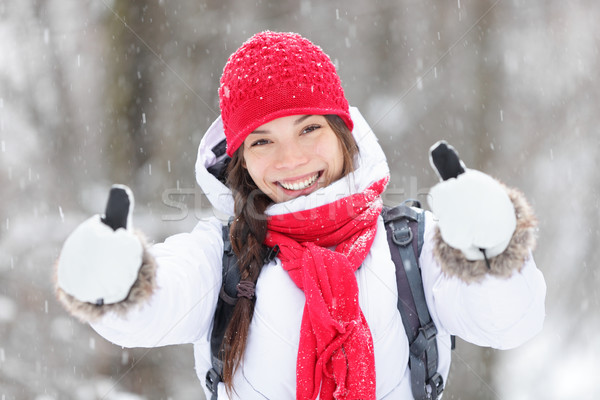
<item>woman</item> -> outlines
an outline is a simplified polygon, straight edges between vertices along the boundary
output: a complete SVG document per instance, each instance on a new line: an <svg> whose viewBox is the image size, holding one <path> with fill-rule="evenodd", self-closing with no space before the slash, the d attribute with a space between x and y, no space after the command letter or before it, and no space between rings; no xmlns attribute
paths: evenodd
<svg viewBox="0 0 600 400"><path fill-rule="evenodd" d="M221 114L201 141L196 169L197 180L217 211L233 217L230 238L239 262L241 281L233 316L225 335L223 382L218 385L219 399L411 399L409 345L396 304L395 270L381 216L381 195L390 177L387 162L375 136L358 111L349 107L333 64L321 49L295 33L262 32L249 39L230 57L224 69L219 90ZM520 192L509 190L482 172L466 170L447 146L439 145L432 153L433 165L444 181L432 188L432 213L426 213L424 244L419 261L427 305L438 330L439 372L445 381L450 367L450 337L455 334L472 343L503 349L520 345L540 331L544 317L545 283L532 258L534 219ZM125 347L194 343L197 374L202 381L211 364L210 343L211 326L221 286L223 247L221 222L215 218L199 222L192 232L173 236L149 249L140 237L132 233L130 219L134 199L125 187L114 188L104 217L96 216L80 225L66 241L57 266L57 295L69 311L92 325L105 338ZM279 246L277 257L265 263L264 246Z"/></svg>

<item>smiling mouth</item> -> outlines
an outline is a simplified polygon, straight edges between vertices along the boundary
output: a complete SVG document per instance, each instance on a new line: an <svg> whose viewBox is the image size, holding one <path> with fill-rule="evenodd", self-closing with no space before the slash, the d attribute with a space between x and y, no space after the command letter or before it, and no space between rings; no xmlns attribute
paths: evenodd
<svg viewBox="0 0 600 400"><path fill-rule="evenodd" d="M292 190L296 191L303 190L313 185L317 181L321 174L321 172L318 172L313 175L308 177L301 180L290 182L284 182L280 181L278 182L280 186L287 190Z"/></svg>

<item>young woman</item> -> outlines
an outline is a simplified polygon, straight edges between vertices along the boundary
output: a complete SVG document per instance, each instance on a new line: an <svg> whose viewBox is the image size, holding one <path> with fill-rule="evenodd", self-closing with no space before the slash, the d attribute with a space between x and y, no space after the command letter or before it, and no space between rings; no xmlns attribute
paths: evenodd
<svg viewBox="0 0 600 400"><path fill-rule="evenodd" d="M349 107L333 63L321 49L295 33L262 32L249 39L230 57L224 69L219 90L221 114L202 139L196 169L198 182L217 211L233 217L229 238L238 259L241 278L236 305L224 339L223 382L218 385L218 399L412 399L408 341L397 306L398 292L395 283L395 271L381 215L381 195L388 181L389 171L385 156L369 126L357 110ZM424 240L419 262L427 305L438 332L438 372L445 382L450 366L451 334L479 345L503 349L519 346L540 331L544 317L545 282L532 259L534 216L522 195L480 172L466 169L449 146L441 143L432 150L432 164L443 180L431 190L433 214L426 212ZM211 367L210 334L222 280L222 222L216 218L200 221L192 232L176 235L150 248L130 227L133 198L127 187L114 187L104 216L94 216L76 229L66 242L57 265L57 296L70 312L91 324L97 332L117 345L147 347L193 342L198 377L202 380ZM277 245L280 253L265 263L265 248Z"/></svg>

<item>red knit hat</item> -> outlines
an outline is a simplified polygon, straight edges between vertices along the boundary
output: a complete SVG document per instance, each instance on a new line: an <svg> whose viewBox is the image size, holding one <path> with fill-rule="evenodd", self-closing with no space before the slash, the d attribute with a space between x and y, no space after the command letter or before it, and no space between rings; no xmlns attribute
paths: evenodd
<svg viewBox="0 0 600 400"><path fill-rule="evenodd" d="M219 91L220 105L227 143L227 154L232 156L248 135L259 126L279 117L307 114L316 115L336 114L342 118L350 130L354 127L349 112L349 106L334 66L329 57L320 48L298 34L266 31L255 35L245 42L227 61L221 79Z"/></svg>

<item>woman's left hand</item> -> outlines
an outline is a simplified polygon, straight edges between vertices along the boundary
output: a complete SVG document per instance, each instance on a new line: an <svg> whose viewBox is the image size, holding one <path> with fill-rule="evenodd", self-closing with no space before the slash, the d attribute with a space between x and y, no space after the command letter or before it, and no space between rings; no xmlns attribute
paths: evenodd
<svg viewBox="0 0 600 400"><path fill-rule="evenodd" d="M430 163L440 178L440 182L430 189L429 204L433 213L437 218L442 239L450 246L460 250L468 260L478 260L495 257L506 249L516 228L515 209L504 186L493 178L479 171L466 168L455 149L444 141L439 141L430 148Z"/></svg>

